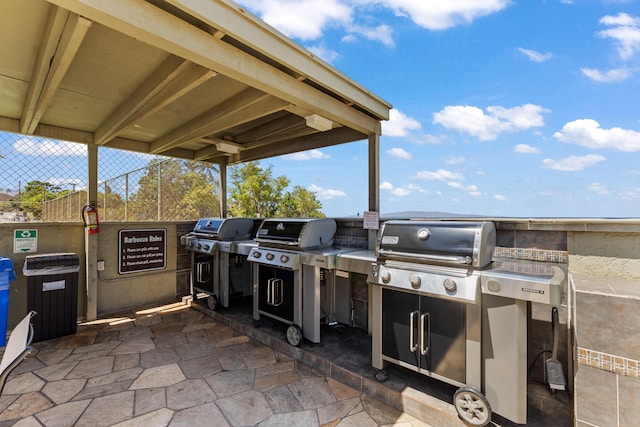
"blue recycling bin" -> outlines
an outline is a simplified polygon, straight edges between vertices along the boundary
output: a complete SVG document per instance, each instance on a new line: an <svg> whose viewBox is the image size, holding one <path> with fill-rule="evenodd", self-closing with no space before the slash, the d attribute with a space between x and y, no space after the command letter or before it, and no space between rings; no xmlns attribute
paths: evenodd
<svg viewBox="0 0 640 427"><path fill-rule="evenodd" d="M8 311L9 287L9 282L16 279L12 263L10 258L0 257L0 347L5 346L6 344L7 323Z"/></svg>

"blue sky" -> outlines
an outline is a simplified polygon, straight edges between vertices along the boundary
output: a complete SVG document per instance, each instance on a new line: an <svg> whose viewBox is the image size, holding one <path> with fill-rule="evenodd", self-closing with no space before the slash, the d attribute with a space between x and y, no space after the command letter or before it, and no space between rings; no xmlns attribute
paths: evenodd
<svg viewBox="0 0 640 427"><path fill-rule="evenodd" d="M381 141L381 212L427 211L521 217L639 217L640 198L640 1L557 0L539 1L478 0L472 1L364 0L240 0L240 4L394 106L389 121L384 123ZM367 147L363 141L266 160L275 175L286 175L294 184L316 191L328 216L350 216L367 210Z"/></svg>

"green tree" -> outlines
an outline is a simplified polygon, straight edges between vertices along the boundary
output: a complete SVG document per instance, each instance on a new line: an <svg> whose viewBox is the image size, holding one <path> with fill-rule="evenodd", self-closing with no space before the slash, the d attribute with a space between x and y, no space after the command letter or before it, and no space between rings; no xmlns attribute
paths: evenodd
<svg viewBox="0 0 640 427"><path fill-rule="evenodd" d="M283 176L272 178L272 165L264 168L256 161L231 168L231 174L229 196L229 213L234 216L241 217L325 217L321 211L322 205L316 198L314 193L300 186L295 186L291 192L285 192L290 180Z"/></svg>
<svg viewBox="0 0 640 427"><path fill-rule="evenodd" d="M318 218L326 217L322 211L321 212L322 206L321 202L316 197L315 193L300 186L295 186L292 191L285 194L282 205L282 210L285 217Z"/></svg>
<svg viewBox="0 0 640 427"><path fill-rule="evenodd" d="M208 216L220 215L219 200L219 182L215 179L217 167L209 165L195 165L191 162L182 160L172 159L164 160L154 159L149 163L145 175L139 179L137 192L131 196L129 209L128 220L139 221L167 221L193 219Z"/></svg>
<svg viewBox="0 0 640 427"><path fill-rule="evenodd" d="M32 218L41 219L43 204L45 201L53 199L59 196L62 191L59 186L47 182L39 181L29 181L25 187L23 192L19 195L19 204L18 209L31 214Z"/></svg>
<svg viewBox="0 0 640 427"><path fill-rule="evenodd" d="M289 184L289 180L283 176L272 178L272 164L265 169L256 160L231 168L231 184L229 192L229 213L236 217L259 217L263 218L281 216L280 210L283 199L283 192Z"/></svg>

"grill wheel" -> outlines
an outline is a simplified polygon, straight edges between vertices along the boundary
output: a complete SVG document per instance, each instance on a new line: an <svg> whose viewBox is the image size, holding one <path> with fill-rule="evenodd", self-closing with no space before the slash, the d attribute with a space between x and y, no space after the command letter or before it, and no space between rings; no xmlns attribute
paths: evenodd
<svg viewBox="0 0 640 427"><path fill-rule="evenodd" d="M464 423L470 426L476 426L483 427L490 423L492 412L488 401L483 394L478 391L473 387L469 386L458 388L454 395L453 402L456 410L459 416Z"/></svg>

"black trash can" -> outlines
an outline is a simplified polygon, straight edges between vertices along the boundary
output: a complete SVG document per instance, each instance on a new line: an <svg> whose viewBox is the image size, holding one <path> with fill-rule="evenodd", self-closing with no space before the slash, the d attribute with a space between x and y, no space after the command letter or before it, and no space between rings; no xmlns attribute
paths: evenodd
<svg viewBox="0 0 640 427"><path fill-rule="evenodd" d="M33 343L75 333L77 329L78 277L79 265L79 258L77 254L69 253L58 253L27 256L23 268L23 273L27 278L27 311L36 311L39 315L33 318L34 334Z"/></svg>

